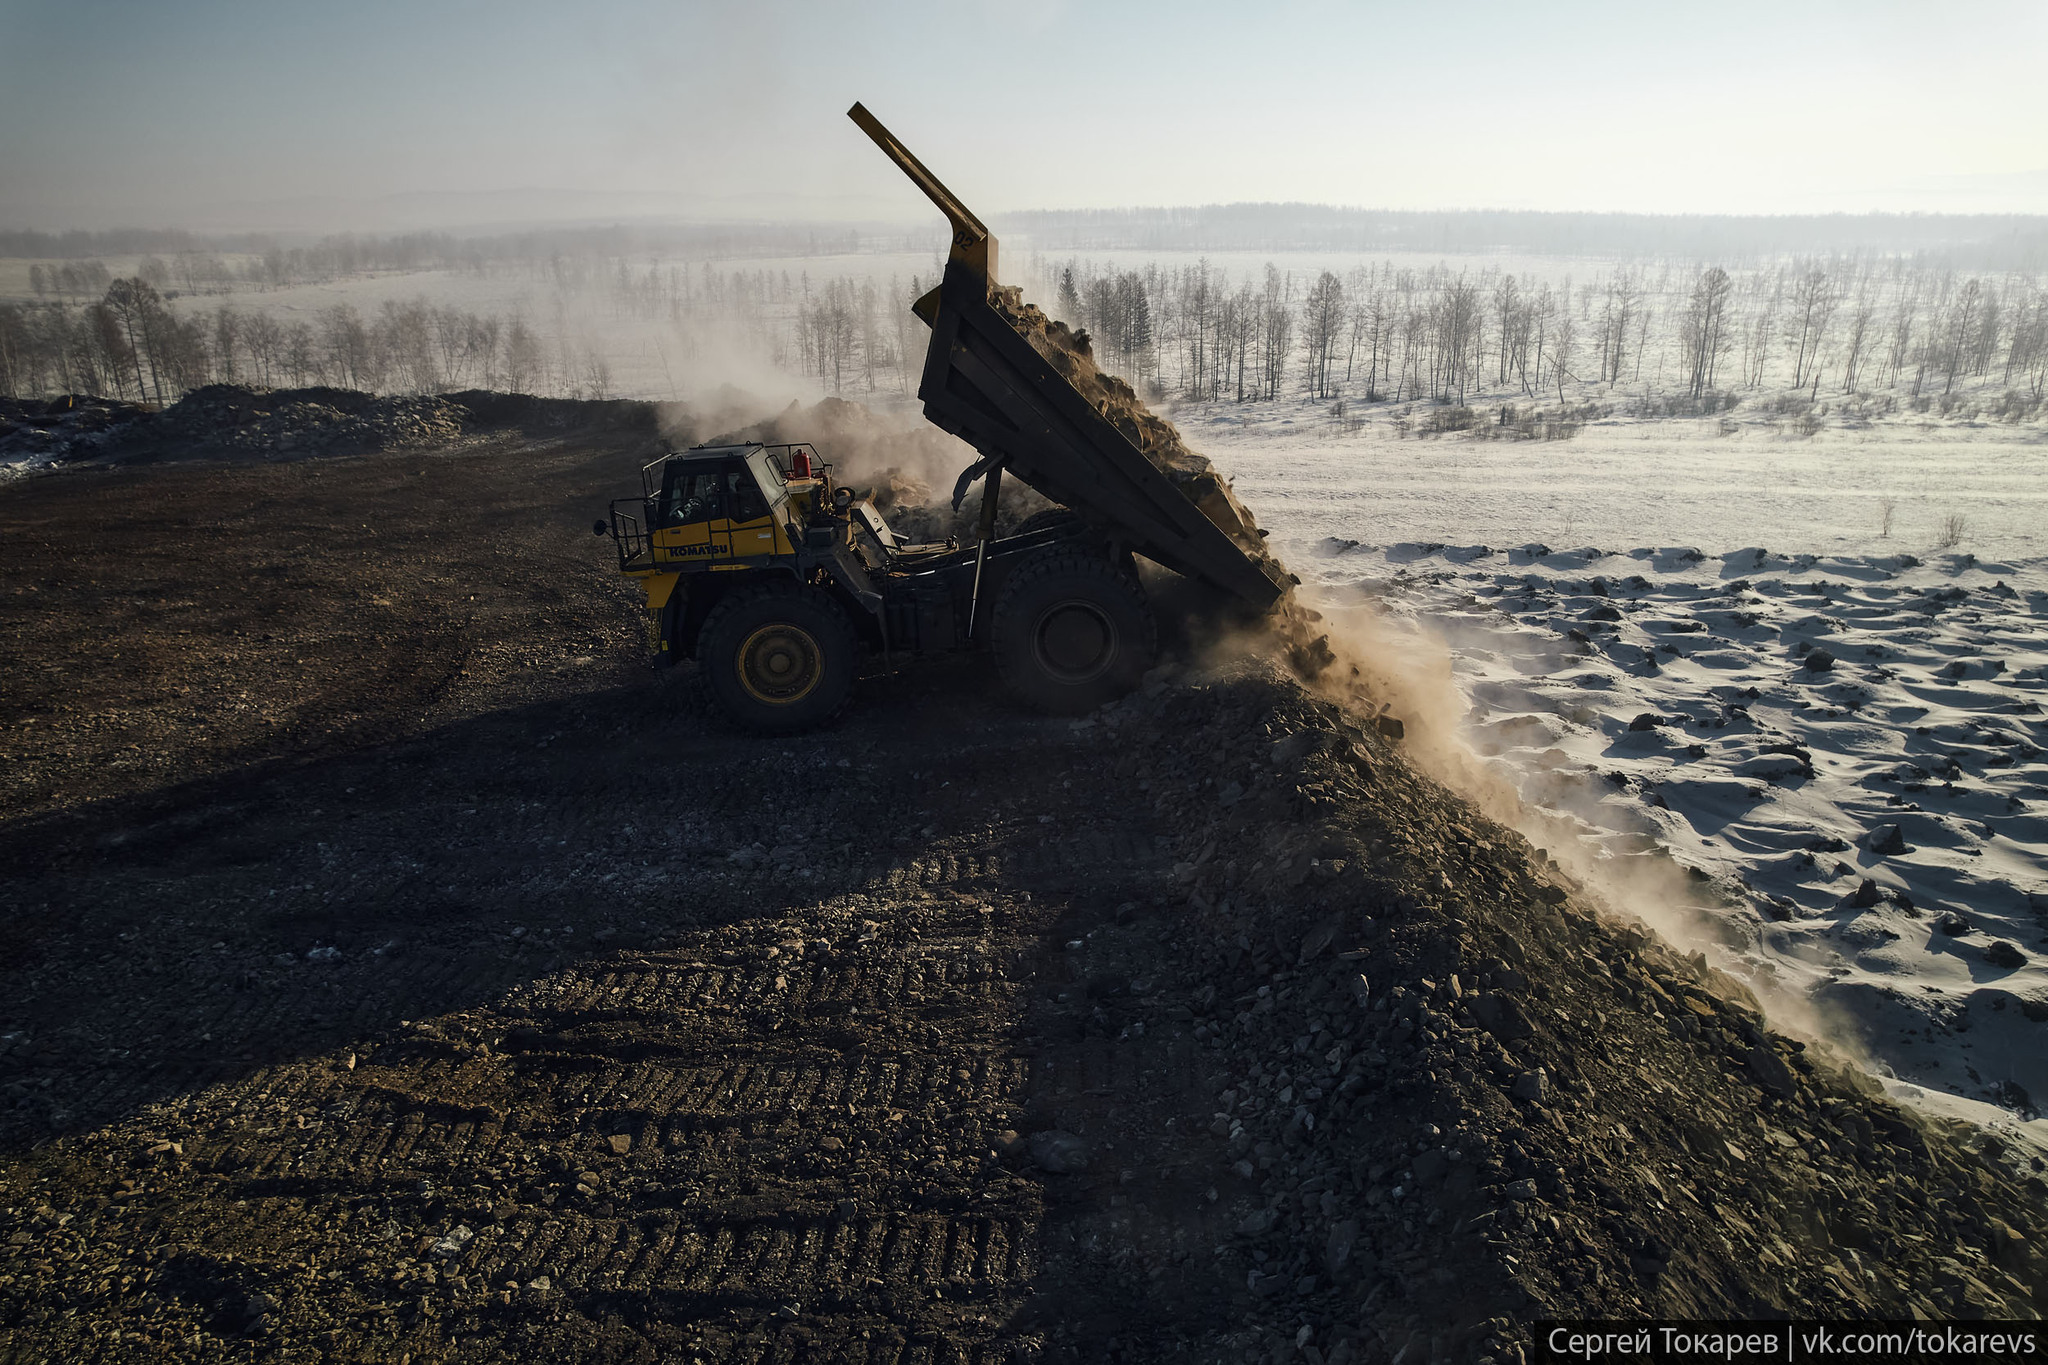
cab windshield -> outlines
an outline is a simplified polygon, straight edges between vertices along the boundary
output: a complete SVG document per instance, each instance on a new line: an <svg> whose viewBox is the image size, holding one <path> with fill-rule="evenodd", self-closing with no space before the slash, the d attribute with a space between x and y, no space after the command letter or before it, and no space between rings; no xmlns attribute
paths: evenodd
<svg viewBox="0 0 2048 1365"><path fill-rule="evenodd" d="M657 525L676 526L719 520L749 522L768 515L769 509L743 459L712 464L675 462L667 468L657 507Z"/></svg>

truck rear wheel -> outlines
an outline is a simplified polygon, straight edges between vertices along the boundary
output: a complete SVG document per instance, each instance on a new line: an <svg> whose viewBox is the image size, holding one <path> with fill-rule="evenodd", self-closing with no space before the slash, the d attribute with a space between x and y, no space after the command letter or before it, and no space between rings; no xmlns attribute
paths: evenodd
<svg viewBox="0 0 2048 1365"><path fill-rule="evenodd" d="M856 669L854 633L842 609L822 592L784 581L735 590L711 610L702 630L696 654L721 705L739 724L761 733L791 733L820 725L835 715L849 696Z"/></svg>
<svg viewBox="0 0 2048 1365"><path fill-rule="evenodd" d="M1003 681L1018 698L1034 708L1058 714L1080 714L1131 692L1157 656L1157 626L1140 588L1131 577L1108 559L1073 546L1054 546L1026 561L1010 578L999 597L992 617L994 654Z"/></svg>

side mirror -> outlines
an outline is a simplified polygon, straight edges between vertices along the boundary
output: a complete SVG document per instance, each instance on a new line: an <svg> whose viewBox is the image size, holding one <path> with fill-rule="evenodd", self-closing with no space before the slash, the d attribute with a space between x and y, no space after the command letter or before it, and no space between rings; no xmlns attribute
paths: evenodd
<svg viewBox="0 0 2048 1365"><path fill-rule="evenodd" d="M605 535L609 529L608 523L603 520L598 520L593 523L593 534L600 536Z"/></svg>

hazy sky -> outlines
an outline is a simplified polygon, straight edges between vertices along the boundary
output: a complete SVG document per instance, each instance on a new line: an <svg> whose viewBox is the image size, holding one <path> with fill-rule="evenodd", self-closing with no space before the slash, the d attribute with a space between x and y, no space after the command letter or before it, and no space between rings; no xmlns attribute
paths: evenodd
<svg viewBox="0 0 2048 1365"><path fill-rule="evenodd" d="M1658 4L1653 0L1408 4L867 0L856 3L462 0L0 0L0 226L394 226L641 215L937 218L843 116L861 98L977 210L1296 200L1397 208L1491 207L1746 212L1917 210L2048 212L2048 2L1965 0Z"/></svg>

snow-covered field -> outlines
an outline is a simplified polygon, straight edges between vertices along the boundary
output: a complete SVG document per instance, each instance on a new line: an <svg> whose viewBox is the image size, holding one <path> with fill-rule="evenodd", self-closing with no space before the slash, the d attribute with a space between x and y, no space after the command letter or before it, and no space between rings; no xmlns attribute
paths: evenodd
<svg viewBox="0 0 2048 1365"><path fill-rule="evenodd" d="M1759 424L1606 421L1558 443L1396 439L1384 425L1340 433L1308 409L1244 424L1240 409L1185 407L1174 415L1191 441L1215 458L1271 531L1274 545L1334 612L1370 614L1374 638L1449 657L1467 744L1513 782L1539 822L1575 826L1582 853L1624 899L1674 882L1628 875L1640 863L1669 860L1698 871L1696 903L1714 907L1713 952L1772 997L1812 1003L1812 1026L1856 1045L1897 1093L2009 1126L2048 1102L2048 731L2040 706L2048 691L2048 446L2039 430L1898 423L1795 441Z"/></svg>

